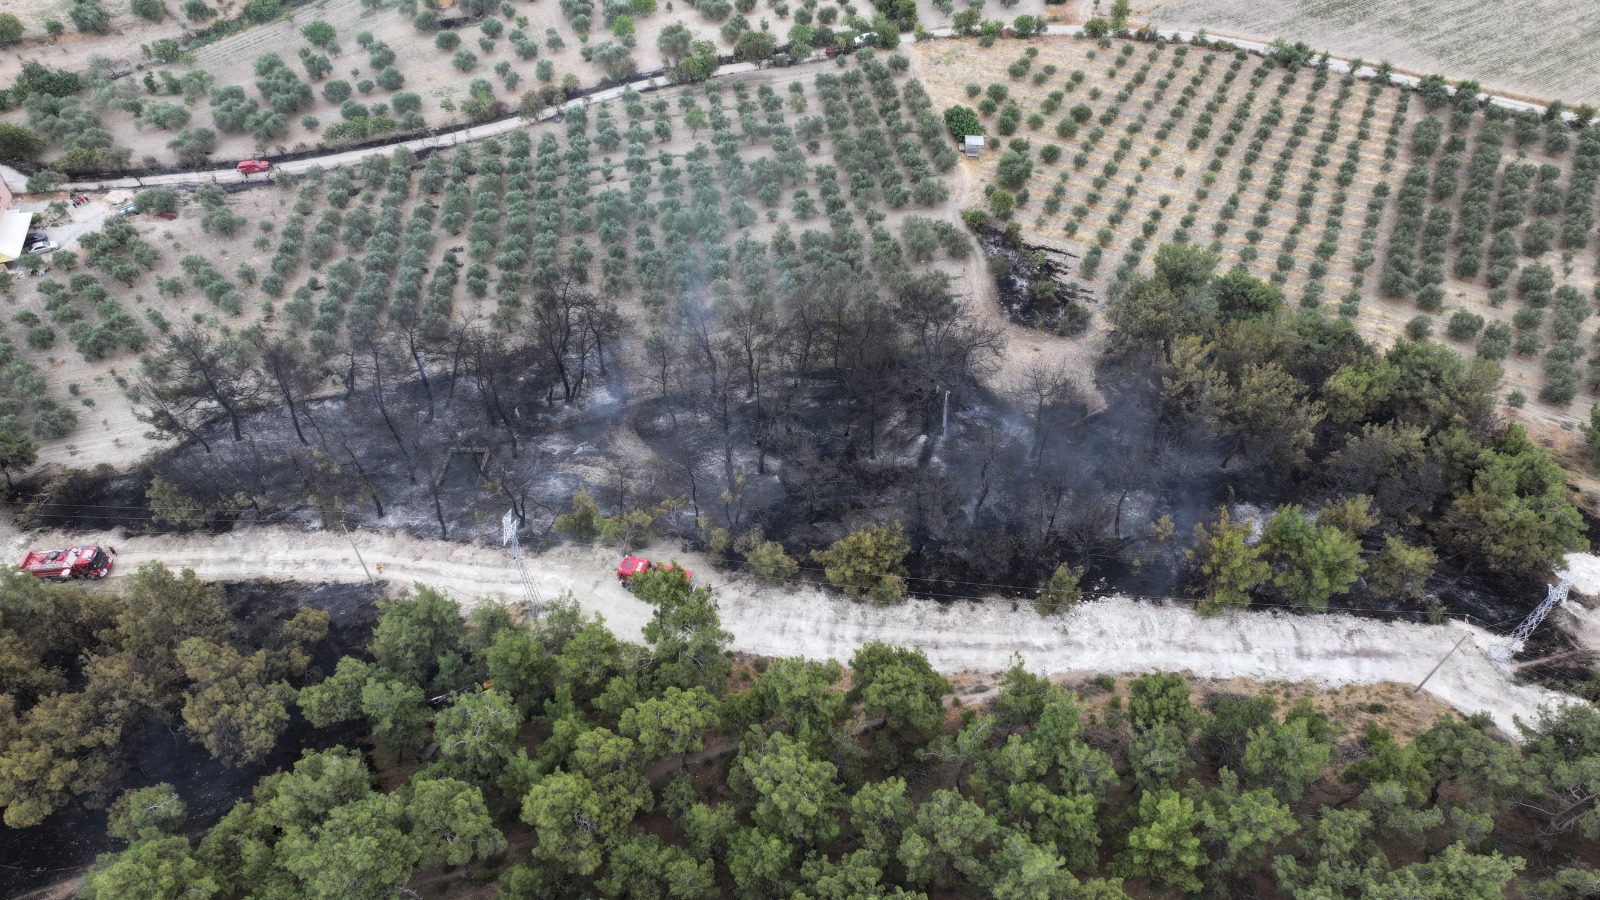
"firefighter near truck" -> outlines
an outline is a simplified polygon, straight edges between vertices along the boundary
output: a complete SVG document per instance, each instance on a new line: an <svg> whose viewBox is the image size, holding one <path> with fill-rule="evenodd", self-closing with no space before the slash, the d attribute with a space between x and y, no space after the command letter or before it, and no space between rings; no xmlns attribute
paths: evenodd
<svg viewBox="0 0 1600 900"><path fill-rule="evenodd" d="M111 572L117 552L113 546L85 546L59 550L30 550L18 564L21 570L40 579L58 582L83 579L96 580L103 578Z"/></svg>

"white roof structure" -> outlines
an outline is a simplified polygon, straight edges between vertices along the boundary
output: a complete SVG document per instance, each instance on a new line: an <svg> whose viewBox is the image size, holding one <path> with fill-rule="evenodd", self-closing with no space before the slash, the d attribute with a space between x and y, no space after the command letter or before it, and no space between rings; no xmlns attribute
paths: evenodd
<svg viewBox="0 0 1600 900"><path fill-rule="evenodd" d="M0 263L10 263L23 254L25 239L33 217L33 213L9 210L0 215Z"/></svg>

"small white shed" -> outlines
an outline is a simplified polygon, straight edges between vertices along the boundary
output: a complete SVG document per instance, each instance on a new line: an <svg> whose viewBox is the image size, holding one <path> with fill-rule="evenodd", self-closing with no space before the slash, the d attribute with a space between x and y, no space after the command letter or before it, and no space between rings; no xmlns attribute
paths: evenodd
<svg viewBox="0 0 1600 900"><path fill-rule="evenodd" d="M968 159L977 159L981 154L984 148L985 138L980 135L968 135L963 138L962 145L962 149Z"/></svg>

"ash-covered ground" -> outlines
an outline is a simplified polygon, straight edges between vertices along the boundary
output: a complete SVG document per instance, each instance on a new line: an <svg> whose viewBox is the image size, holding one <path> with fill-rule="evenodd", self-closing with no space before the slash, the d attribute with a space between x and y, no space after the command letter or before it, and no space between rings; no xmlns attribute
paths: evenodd
<svg viewBox="0 0 1600 900"><path fill-rule="evenodd" d="M1097 385L1109 403L1093 415L1069 377L1040 370L1018 394L997 396L971 378L930 385L901 373L873 384L848 384L826 377L770 376L755 390L700 380L666 380L642 390L640 362L591 380L569 403L548 379L510 378L492 390L467 375L364 387L298 404L301 440L285 407L262 407L245 416L237 442L226 420L212 424L201 442L191 442L129 477L106 473L67 504L39 507L36 525L120 525L137 529L177 527L154 520L144 492L152 476L176 484L206 514L190 526L216 530L241 522L336 529L392 528L427 538L501 541L503 518L512 511L524 545L534 550L560 540L551 525L580 489L590 490L606 514L642 508L657 511L656 534L700 548L705 525L740 535L756 527L798 557L862 525L900 520L911 541L912 592L937 599L1031 592L1062 562L1087 567L1084 587L1092 593L1184 597L1193 530L1226 503L1264 518L1280 502L1319 503L1316 478L1284 478L1248 456L1162 420L1157 387L1144 373L1101 369ZM1432 586L1449 613L1493 624L1516 618L1537 602L1533 588L1463 575L1444 560ZM1424 611L1353 592L1334 605L1417 622ZM1171 525L1165 537L1152 526L1164 516Z"/></svg>

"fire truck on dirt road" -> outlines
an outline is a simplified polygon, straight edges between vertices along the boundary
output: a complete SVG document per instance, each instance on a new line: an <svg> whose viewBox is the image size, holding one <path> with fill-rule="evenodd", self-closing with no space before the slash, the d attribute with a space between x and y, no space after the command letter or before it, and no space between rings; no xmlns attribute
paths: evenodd
<svg viewBox="0 0 1600 900"><path fill-rule="evenodd" d="M117 552L114 547L86 546L70 548L66 550L33 550L28 552L19 564L20 569L38 578L58 582L80 579L99 580L111 572Z"/></svg>
<svg viewBox="0 0 1600 900"><path fill-rule="evenodd" d="M631 589L630 582L633 577L653 568L660 568L675 569L682 572L686 580L693 581L693 572L673 564L663 566L642 557L630 555L624 557L616 571L617 578L622 585Z"/></svg>

